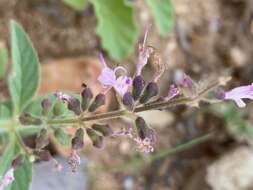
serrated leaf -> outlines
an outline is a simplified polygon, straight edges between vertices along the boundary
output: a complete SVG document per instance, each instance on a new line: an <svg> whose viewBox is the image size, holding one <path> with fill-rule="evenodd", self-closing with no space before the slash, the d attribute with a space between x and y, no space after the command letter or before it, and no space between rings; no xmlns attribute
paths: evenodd
<svg viewBox="0 0 253 190"><path fill-rule="evenodd" d="M8 52L6 48L1 46L0 47L0 78L3 78L5 75L7 67L8 59Z"/></svg>
<svg viewBox="0 0 253 190"><path fill-rule="evenodd" d="M10 27L11 29L11 41L12 63L12 69L10 77L8 83L11 96L13 104L14 112L17 114L21 112L30 101L34 95L37 89L39 82L39 63L36 51L34 49L32 43L27 35L20 25L15 22L16 21L11 21Z"/></svg>
<svg viewBox="0 0 253 190"><path fill-rule="evenodd" d="M146 0L147 3L150 8L155 20L155 22L161 35L165 36L166 35L167 35L172 26L174 17L174 9L171 0Z"/></svg>
<svg viewBox="0 0 253 190"><path fill-rule="evenodd" d="M84 10L86 7L88 3L88 0L63 0L64 3L74 9L78 11Z"/></svg>
<svg viewBox="0 0 253 190"><path fill-rule="evenodd" d="M138 30L134 20L134 13L132 8L124 3L124 0L92 0L90 1L94 6L96 15L98 20L97 33L100 37L102 41L103 48L107 50L113 58L117 60L121 60L127 57L133 49L138 36Z"/></svg>
<svg viewBox="0 0 253 190"><path fill-rule="evenodd" d="M29 160L29 157L27 156L26 155L23 161L22 165L15 170L14 175L15 179L13 183L6 188L6 190L29 190L29 188L31 183L32 177L32 164Z"/></svg>

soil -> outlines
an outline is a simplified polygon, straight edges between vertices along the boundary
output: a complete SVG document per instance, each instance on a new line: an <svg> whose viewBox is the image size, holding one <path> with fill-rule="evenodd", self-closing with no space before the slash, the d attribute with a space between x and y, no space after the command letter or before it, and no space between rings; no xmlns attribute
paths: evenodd
<svg viewBox="0 0 253 190"><path fill-rule="evenodd" d="M135 189L160 190L167 189L180 190L184 189L191 190L197 189L206 190L211 188L206 184L204 176L208 165L229 151L242 143L230 136L225 129L224 121L211 112L181 106L168 111L172 118L171 122L166 123L164 127L154 126L159 138L156 151L170 148L211 131L215 130L220 132L215 138L173 156L165 156L150 163L145 161L145 158L136 152L127 139L117 139L107 140L105 149L97 150L88 145L85 152L90 161L89 166L91 176L89 189L93 190L100 189ZM161 38L154 26L150 32L149 43L156 47L168 68L161 82L162 88L166 89L167 85L175 79L177 72L182 70L197 79L204 78L211 74L220 74L229 73L234 77L231 86L242 84L250 84L253 80L253 0L173 0L176 15L173 29L167 38ZM93 13L92 7L87 8L83 13L78 13L56 0L0 0L0 40L8 44L8 23L10 19L14 19L21 23L31 37L43 63L52 60L56 61L60 59L88 56L96 59L97 52L101 50L99 40L95 33L96 19ZM137 17L143 30L147 23L153 22L150 12L141 0L133 2L138 12ZM127 65L130 69L134 69L133 64L137 54L133 54L129 59ZM113 126L129 125L129 123L115 120L111 122ZM129 164L129 167L116 171L112 170L116 167ZM139 158L144 158L142 162L136 166L134 161ZM133 188L128 187L133 182Z"/></svg>

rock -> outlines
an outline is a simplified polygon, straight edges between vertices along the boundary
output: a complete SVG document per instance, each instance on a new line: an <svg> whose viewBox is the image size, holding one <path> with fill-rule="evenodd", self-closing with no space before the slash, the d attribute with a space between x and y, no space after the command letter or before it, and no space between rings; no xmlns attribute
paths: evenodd
<svg viewBox="0 0 253 190"><path fill-rule="evenodd" d="M250 148L243 146L242 146L226 154L207 168L207 174L206 179L208 183L212 188L214 190L248 190L253 189L253 156L253 152Z"/></svg>
<svg viewBox="0 0 253 190"><path fill-rule="evenodd" d="M57 158L58 161L62 164L63 168L61 171L54 171L52 166L52 162L42 162L35 164L34 163L33 172L33 178L31 188L31 190L60 190L64 189L71 190L84 190L88 189L87 186L87 175L85 172L86 160L83 158L81 158L81 165L77 171L76 173L73 173L69 167L69 166L66 159L62 158Z"/></svg>

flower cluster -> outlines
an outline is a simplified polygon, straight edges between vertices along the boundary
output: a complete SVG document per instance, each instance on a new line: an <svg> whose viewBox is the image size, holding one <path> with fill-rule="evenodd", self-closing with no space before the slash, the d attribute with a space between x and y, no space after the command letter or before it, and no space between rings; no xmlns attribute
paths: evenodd
<svg viewBox="0 0 253 190"><path fill-rule="evenodd" d="M147 45L147 31L143 42L139 47L139 55L134 76L129 76L126 69L122 66L118 66L113 69L109 67L100 53L100 61L102 65L102 69L98 79L103 88L99 93L94 96L91 88L84 84L80 96L67 94L63 92L54 92L55 99L70 110L76 117L64 120L58 113L57 104L48 98L44 99L41 103L43 117L39 118L27 113L20 116L20 122L24 125L41 125L42 127L36 139L36 146L31 152L37 158L44 161L52 160L55 168L61 170L61 165L54 159L46 148L49 143L49 134L52 130L55 136L63 145L68 138L68 142L71 146L71 151L68 161L72 171L76 171L81 161L77 151L82 150L85 145L83 140L85 135L89 138L93 146L97 148L102 148L104 143L104 139L110 137L127 137L135 143L135 147L138 151L146 153L153 152L157 139L155 131L146 123L144 119L136 114L137 112L155 109L160 110L175 105L184 104L198 107L201 101L211 102L210 100L220 101L229 100L234 100L239 107L246 107L242 99L253 99L253 84L245 86L238 87L226 92L222 90L217 91L219 86L223 85L227 82L227 78L219 77L214 80L195 82L190 76L183 74L176 84L170 84L168 91L165 95L160 95L158 81L165 69L164 65L161 60L157 55L153 47ZM97 109L105 105L107 92L112 89L115 91L124 107L118 110L105 113L98 113ZM110 125L101 121L117 117L127 117L131 119L132 123L131 127L116 132L111 129ZM142 72L150 60L153 60L156 67L156 73L148 80L143 77ZM3 178L0 187L1 189L11 183L14 179L13 174L15 168L11 167ZM68 134L65 128L61 128L61 125L78 127L74 134Z"/></svg>

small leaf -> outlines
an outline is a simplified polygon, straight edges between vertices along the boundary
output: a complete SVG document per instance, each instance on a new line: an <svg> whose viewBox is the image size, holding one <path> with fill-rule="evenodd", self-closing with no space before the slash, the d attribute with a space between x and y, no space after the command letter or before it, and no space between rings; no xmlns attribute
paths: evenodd
<svg viewBox="0 0 253 190"><path fill-rule="evenodd" d="M63 0L64 3L74 9L78 11L81 11L85 9L88 3L88 0Z"/></svg>
<svg viewBox="0 0 253 190"><path fill-rule="evenodd" d="M166 36L171 28L173 23L174 15L174 11L172 3L172 0L146 0L147 3L150 8L155 20L156 24L161 35Z"/></svg>
<svg viewBox="0 0 253 190"><path fill-rule="evenodd" d="M8 53L7 49L3 46L4 45L0 43L0 78L3 78L5 75L7 67L8 59Z"/></svg>
<svg viewBox="0 0 253 190"><path fill-rule="evenodd" d="M29 38L21 26L14 21L11 21L10 28L11 26L11 39L12 65L12 69L11 74L9 78L9 88L12 99L14 111L17 114L21 112L30 101L34 95L37 89L39 82L39 63L37 55Z"/></svg>
<svg viewBox="0 0 253 190"><path fill-rule="evenodd" d="M14 175L15 179L13 183L6 188L6 190L29 190L30 185L32 178L32 164L29 160L29 157L26 155L23 161L22 165L15 170Z"/></svg>
<svg viewBox="0 0 253 190"><path fill-rule="evenodd" d="M119 60L126 58L130 53L133 49L138 36L138 30L135 23L134 18L134 13L132 8L124 3L124 0L93 0L89 1L94 5L96 15L98 20L97 33L101 38L103 48L107 50L114 59Z"/></svg>

